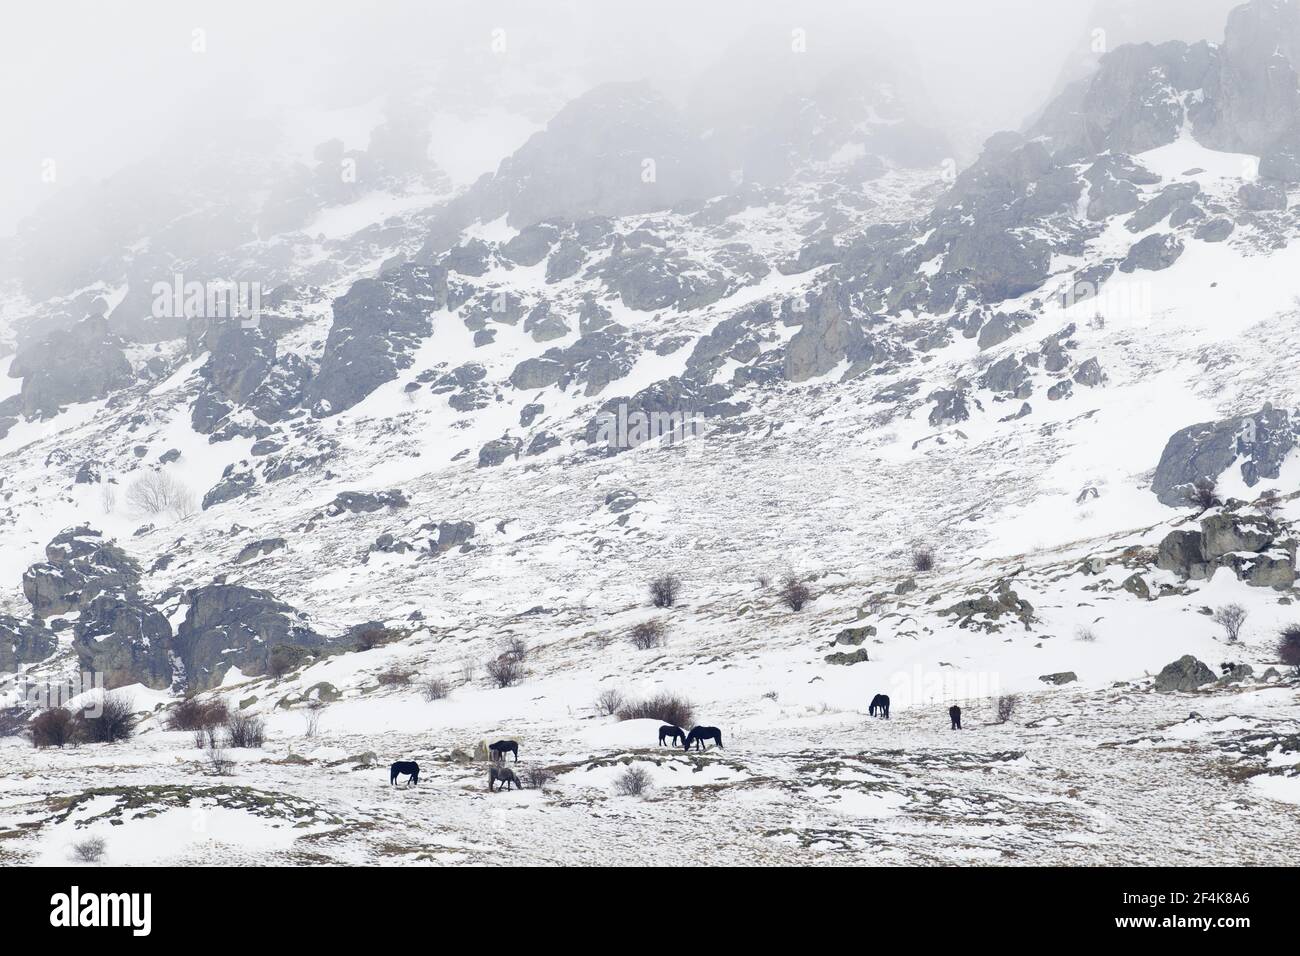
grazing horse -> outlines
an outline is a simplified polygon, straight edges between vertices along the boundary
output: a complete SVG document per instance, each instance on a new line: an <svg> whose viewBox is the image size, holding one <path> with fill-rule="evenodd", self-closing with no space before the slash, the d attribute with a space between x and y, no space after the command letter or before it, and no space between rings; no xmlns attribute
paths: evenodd
<svg viewBox="0 0 1300 956"><path fill-rule="evenodd" d="M884 719L889 719L890 699L887 695L877 694L872 700L869 707L869 714L876 717L878 710Z"/></svg>
<svg viewBox="0 0 1300 956"><path fill-rule="evenodd" d="M390 770L390 785L396 785L397 777L401 774L405 774L409 775L408 786L418 784L419 772L419 768L418 763L411 761L399 761L392 764Z"/></svg>
<svg viewBox="0 0 1300 956"><path fill-rule="evenodd" d="M686 732L680 727L673 725L662 725L659 730L659 746L663 746L666 739L671 739L674 746L680 745L686 736Z"/></svg>
<svg viewBox="0 0 1300 956"><path fill-rule="evenodd" d="M956 730L961 730L961 707L954 705L949 709L949 713L952 725L951 729Z"/></svg>
<svg viewBox="0 0 1300 956"><path fill-rule="evenodd" d="M509 740L501 740L489 745L489 750L490 756L493 761L503 761L505 752L509 752L513 753L515 762L518 762L518 745L517 741Z"/></svg>
<svg viewBox="0 0 1300 956"><path fill-rule="evenodd" d="M693 742L698 750L703 750L705 741L712 740L718 748L723 748L721 730L715 727L695 726L685 738L684 749L689 750Z"/></svg>
<svg viewBox="0 0 1300 956"><path fill-rule="evenodd" d="M513 770L500 766L489 766L489 791L493 790L494 783L500 781L503 789L509 789L514 788L523 789L519 779Z"/></svg>

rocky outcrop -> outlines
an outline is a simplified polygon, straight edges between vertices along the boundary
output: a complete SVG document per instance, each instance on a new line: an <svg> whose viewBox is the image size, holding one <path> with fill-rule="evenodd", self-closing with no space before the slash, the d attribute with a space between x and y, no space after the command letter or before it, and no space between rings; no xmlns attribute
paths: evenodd
<svg viewBox="0 0 1300 956"><path fill-rule="evenodd" d="M1228 568L1240 581L1253 586L1283 588L1291 587L1296 579L1296 541L1282 525L1266 516L1225 509L1207 514L1200 522L1200 530L1181 529L1170 532L1161 542L1157 551L1156 566L1191 580L1201 580L1211 577L1218 568Z"/></svg>
<svg viewBox="0 0 1300 956"><path fill-rule="evenodd" d="M1191 692L1206 684L1214 682L1216 676L1207 666L1192 655L1185 655L1179 659L1167 665L1156 677L1154 687L1158 692Z"/></svg>
<svg viewBox="0 0 1300 956"><path fill-rule="evenodd" d="M332 416L357 404L379 386L396 378L399 371L412 365L414 349L432 333L432 315L447 305L447 276L443 269L407 264L373 278L361 279L333 303L333 320L318 373L307 386L304 400L316 417Z"/></svg>
<svg viewBox="0 0 1300 956"><path fill-rule="evenodd" d="M1278 479L1282 462L1297 444L1296 424L1284 409L1276 409L1266 403L1259 412L1190 426L1173 434L1163 450L1152 481L1152 489L1161 503L1175 507L1185 504L1186 490L1200 479L1217 479L1240 457L1241 475L1247 487L1253 487L1264 479Z"/></svg>
<svg viewBox="0 0 1300 956"><path fill-rule="evenodd" d="M73 649L77 656L81 670L101 675L107 688L139 683L154 689L166 689L173 683L173 665L171 655L172 629L168 619L132 591L114 590L101 593L84 606L74 629Z"/></svg>
<svg viewBox="0 0 1300 956"><path fill-rule="evenodd" d="M175 635L174 648L183 666L188 688L203 690L219 685L229 670L236 666L244 675L264 674L272 651L281 644L314 650L325 646L325 639L310 627L304 615L278 600L269 592L236 585L213 584L187 591L184 596L186 614Z"/></svg>
<svg viewBox="0 0 1300 956"><path fill-rule="evenodd" d="M1031 603L1023 599L1004 581L991 593L963 600L942 611L942 614L956 616L958 627L998 632L1007 622L1002 618L1009 616L1017 620L1028 630L1034 619L1034 609Z"/></svg>
<svg viewBox="0 0 1300 956"><path fill-rule="evenodd" d="M1133 245L1118 267L1121 272L1130 273L1138 270L1159 271L1170 267L1182 256L1185 246L1182 240L1170 233L1154 233L1143 238Z"/></svg>
<svg viewBox="0 0 1300 956"><path fill-rule="evenodd" d="M398 509L407 507L410 503L401 489L390 489L386 491L371 493L355 491L340 492L330 504L326 506L324 513L328 516L333 517L346 513L358 514L371 513L385 509Z"/></svg>
<svg viewBox="0 0 1300 956"><path fill-rule="evenodd" d="M84 525L60 532L46 547L46 561L32 564L23 575L23 591L36 616L42 618L75 610L92 600L100 592L109 589L133 589L140 579L140 566L112 541L106 541L98 531Z"/></svg>
<svg viewBox="0 0 1300 956"><path fill-rule="evenodd" d="M57 637L38 616L25 620L7 614L0 614L0 673L15 672L23 665L39 662L50 656L57 647Z"/></svg>
<svg viewBox="0 0 1300 956"><path fill-rule="evenodd" d="M28 416L52 417L65 405L102 399L133 382L134 376L119 339L110 330L107 319L100 315L91 315L76 324L35 341L20 349L10 366L9 376L23 378L20 396L21 414Z"/></svg>

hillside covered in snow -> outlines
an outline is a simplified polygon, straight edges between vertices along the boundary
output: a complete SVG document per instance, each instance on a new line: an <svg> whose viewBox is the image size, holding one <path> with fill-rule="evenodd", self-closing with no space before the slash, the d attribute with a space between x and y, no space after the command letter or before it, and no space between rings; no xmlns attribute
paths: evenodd
<svg viewBox="0 0 1300 956"><path fill-rule="evenodd" d="M464 183L431 160L433 96L378 108L361 140L325 137L297 155L241 148L192 177L157 158L42 206L0 250L0 863L58 864L99 835L107 863L484 863L503 850L519 863L1295 864L1300 798L1300 696L1280 636L1300 624L1295 571L1300 498L1300 12L1294 0L1248 0L1214 41L1124 44L1067 84L1018 131L995 132L967 163L919 91L884 67L842 65L752 111L698 91L682 100L641 82L609 83L493 121L525 134L491 172ZM53 705L93 709L109 697L129 711L130 739L35 747ZM486 744L516 739L522 791L488 792ZM657 745L663 721L720 727L724 747L698 751ZM419 761L418 786L390 787L390 763ZM237 746L226 718L261 728L261 745ZM867 713L875 694L891 697L888 722ZM690 837L701 819L721 827L707 843Z"/></svg>

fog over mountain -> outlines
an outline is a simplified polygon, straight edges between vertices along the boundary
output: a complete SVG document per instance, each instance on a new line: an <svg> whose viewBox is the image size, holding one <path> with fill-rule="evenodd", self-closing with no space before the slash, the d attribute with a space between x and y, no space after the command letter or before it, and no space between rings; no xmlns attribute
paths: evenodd
<svg viewBox="0 0 1300 956"><path fill-rule="evenodd" d="M1300 628L1296 522L1300 520L1300 3L1295 0L917 0L907 3L80 3L15 6L0 42L6 148L0 152L0 863L118 865L515 864L1293 865L1300 790Z"/></svg>

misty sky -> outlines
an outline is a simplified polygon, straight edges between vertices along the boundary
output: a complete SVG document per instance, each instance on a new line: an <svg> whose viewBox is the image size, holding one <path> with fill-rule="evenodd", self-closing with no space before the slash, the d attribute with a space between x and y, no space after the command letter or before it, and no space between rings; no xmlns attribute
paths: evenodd
<svg viewBox="0 0 1300 956"><path fill-rule="evenodd" d="M76 181L93 181L148 156L222 155L235 143L290 155L334 134L364 147L374 103L411 88L434 92L432 157L462 184L491 169L568 99L604 80L649 78L670 95L684 98L700 77L727 77L717 63L770 63L778 82L796 82L820 63L891 58L906 80L922 91L957 142L977 142L995 129L1016 127L1083 63L1094 29L1106 29L1112 41L1219 38L1231 0L935 0L839 2L731 0L464 2L245 0L48 0L8 5L0 46L0 118L7 140L0 154L0 234L7 234L51 192ZM790 56L791 29L807 30L808 50L800 62ZM494 30L504 30L505 51L493 51ZM55 182L41 181L48 160L54 160ZM195 52L197 29L205 49Z"/></svg>

